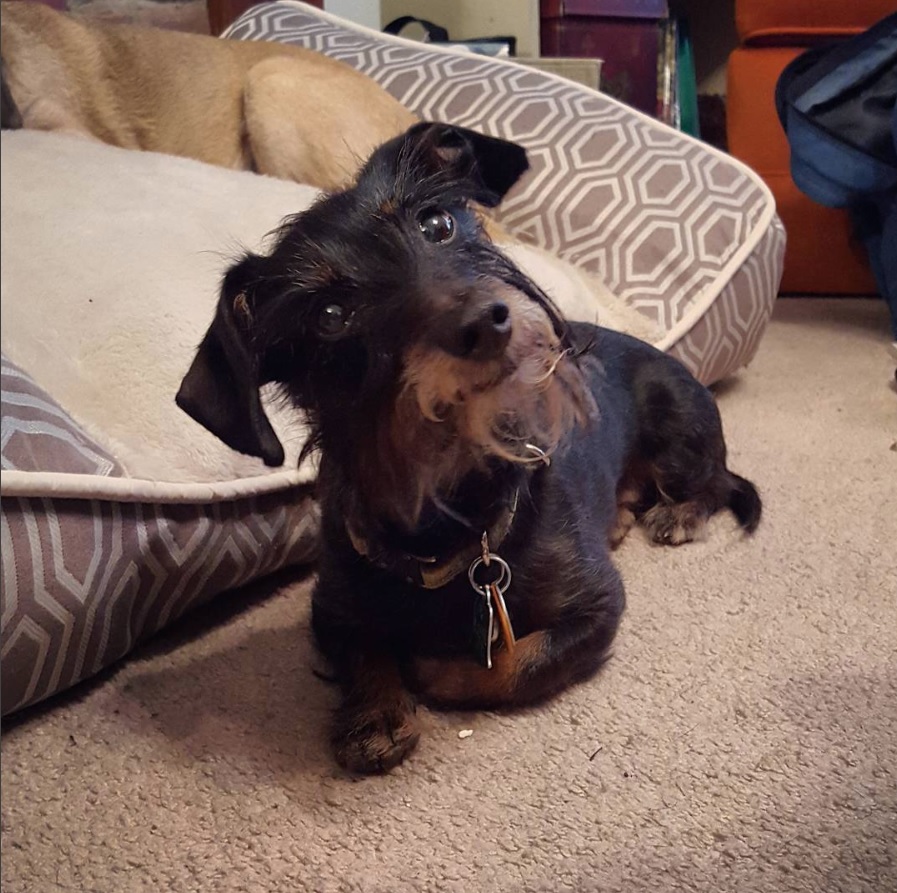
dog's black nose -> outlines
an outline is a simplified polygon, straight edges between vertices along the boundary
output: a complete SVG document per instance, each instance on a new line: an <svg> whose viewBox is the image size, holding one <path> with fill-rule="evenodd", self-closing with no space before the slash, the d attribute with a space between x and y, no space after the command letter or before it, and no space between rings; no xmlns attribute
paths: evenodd
<svg viewBox="0 0 897 893"><path fill-rule="evenodd" d="M504 302L497 301L473 308L463 316L456 351L451 351L463 358L482 361L494 359L502 355L510 339L512 327L509 308Z"/></svg>

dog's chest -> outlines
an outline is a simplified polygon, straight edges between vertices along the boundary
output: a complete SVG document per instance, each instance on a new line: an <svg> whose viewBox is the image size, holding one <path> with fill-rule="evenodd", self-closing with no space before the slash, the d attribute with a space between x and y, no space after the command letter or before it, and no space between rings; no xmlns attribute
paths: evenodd
<svg viewBox="0 0 897 893"><path fill-rule="evenodd" d="M484 597L469 584L466 573L439 589L426 589L406 584L396 584L379 599L381 609L378 619L383 625L386 634L399 640L403 649L422 655L469 655L474 658L481 650L484 637L488 635L483 609Z"/></svg>

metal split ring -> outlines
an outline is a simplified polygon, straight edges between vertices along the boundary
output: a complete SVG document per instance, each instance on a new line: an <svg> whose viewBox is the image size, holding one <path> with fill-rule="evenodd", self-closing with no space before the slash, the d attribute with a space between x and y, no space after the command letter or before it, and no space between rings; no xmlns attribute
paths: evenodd
<svg viewBox="0 0 897 893"><path fill-rule="evenodd" d="M509 588L511 581L511 570L507 562L495 553L488 553L489 562L485 561L482 556L478 556L471 564L468 571L468 577L472 587L477 591L485 594L488 586L495 585L499 592L503 594ZM476 572L481 566L485 566L492 563L498 564L502 572L496 581L485 584L479 584L475 578Z"/></svg>

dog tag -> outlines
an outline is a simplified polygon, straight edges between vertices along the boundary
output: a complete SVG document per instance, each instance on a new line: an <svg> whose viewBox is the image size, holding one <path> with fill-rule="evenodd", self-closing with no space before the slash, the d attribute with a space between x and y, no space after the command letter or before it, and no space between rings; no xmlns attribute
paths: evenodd
<svg viewBox="0 0 897 893"><path fill-rule="evenodd" d="M499 628L504 642L504 646L509 652L513 650L516 644L516 639L504 599L502 591L496 583L492 583L487 587L490 593L492 602L494 606L494 612L497 616Z"/></svg>
<svg viewBox="0 0 897 893"><path fill-rule="evenodd" d="M516 646L516 639L503 595L509 586L511 579L510 567L503 559L489 550L487 536L484 532L482 540L482 555L473 560L468 571L468 576L472 587L482 598L475 601L474 646L477 657L487 669L492 669L492 647L501 634L506 649L510 652ZM482 568L488 569L498 567L498 576L487 582L478 580L478 572Z"/></svg>
<svg viewBox="0 0 897 893"><path fill-rule="evenodd" d="M488 590L480 592L481 596L475 602L473 640L474 651L478 661L488 669L492 670L492 646L498 635L498 630L495 624L495 617L491 594Z"/></svg>

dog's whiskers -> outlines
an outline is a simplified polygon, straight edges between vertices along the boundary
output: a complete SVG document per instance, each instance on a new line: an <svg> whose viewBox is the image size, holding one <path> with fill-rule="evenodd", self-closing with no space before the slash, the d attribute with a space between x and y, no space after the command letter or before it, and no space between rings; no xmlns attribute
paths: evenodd
<svg viewBox="0 0 897 893"><path fill-rule="evenodd" d="M547 382L556 372L561 362L572 354L572 349L568 348L561 351L555 358L546 372L542 376L529 380L528 383L537 386Z"/></svg>

